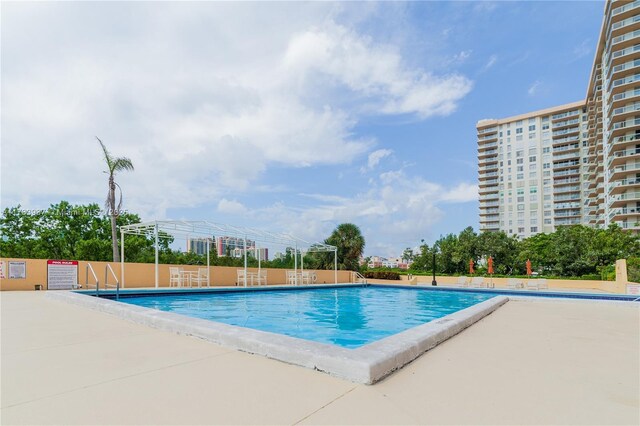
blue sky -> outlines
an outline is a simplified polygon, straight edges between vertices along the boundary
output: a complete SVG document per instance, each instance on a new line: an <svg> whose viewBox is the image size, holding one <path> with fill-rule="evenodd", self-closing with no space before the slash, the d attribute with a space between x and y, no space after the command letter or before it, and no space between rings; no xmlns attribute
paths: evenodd
<svg viewBox="0 0 640 426"><path fill-rule="evenodd" d="M79 203L102 202L107 187L95 134L114 152L132 158L137 171L119 176L127 208L144 219L201 219L289 232L309 240L322 240L341 222L353 222L361 228L367 242L366 255L399 256L403 248L434 241L440 235L478 226L475 123L481 118L500 118L584 99L602 17L604 2L396 2L386 3L4 3L2 9L1 207L44 208L63 199Z"/></svg>

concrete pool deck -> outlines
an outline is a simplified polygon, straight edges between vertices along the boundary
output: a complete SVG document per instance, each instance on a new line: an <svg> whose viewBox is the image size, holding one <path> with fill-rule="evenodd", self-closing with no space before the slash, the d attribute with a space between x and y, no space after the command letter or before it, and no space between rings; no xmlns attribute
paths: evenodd
<svg viewBox="0 0 640 426"><path fill-rule="evenodd" d="M1 319L0 424L510 424L640 424L640 305L629 303L545 300L515 300L435 348L391 376L373 386L358 385L323 374L262 357L223 348L212 343L138 325L110 315L45 298L43 292L1 292L0 297Z"/></svg>

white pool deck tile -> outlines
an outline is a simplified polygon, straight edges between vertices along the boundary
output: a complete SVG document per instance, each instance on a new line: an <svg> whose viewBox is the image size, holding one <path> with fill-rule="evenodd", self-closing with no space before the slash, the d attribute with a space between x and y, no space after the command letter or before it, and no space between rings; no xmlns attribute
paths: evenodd
<svg viewBox="0 0 640 426"><path fill-rule="evenodd" d="M512 301L453 338L446 341L391 376L372 386L358 385L311 370L228 349L202 340L148 328L110 315L52 300L37 292L2 292L0 296L1 342L0 387L0 424L445 424L640 424L640 305L578 301Z"/></svg>

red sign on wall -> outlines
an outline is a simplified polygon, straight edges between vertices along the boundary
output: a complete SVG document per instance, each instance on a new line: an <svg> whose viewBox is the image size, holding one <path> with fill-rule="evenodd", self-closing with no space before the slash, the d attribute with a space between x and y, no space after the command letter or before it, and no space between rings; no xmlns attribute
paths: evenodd
<svg viewBox="0 0 640 426"><path fill-rule="evenodd" d="M75 288L78 283L78 261L62 260L47 260L47 290L69 290Z"/></svg>

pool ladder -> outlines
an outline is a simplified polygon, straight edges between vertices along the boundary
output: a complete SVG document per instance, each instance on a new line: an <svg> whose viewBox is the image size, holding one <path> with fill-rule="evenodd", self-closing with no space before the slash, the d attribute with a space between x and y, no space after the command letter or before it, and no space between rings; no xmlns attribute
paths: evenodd
<svg viewBox="0 0 640 426"><path fill-rule="evenodd" d="M116 300L120 299L119 298L119 292L120 286L119 281L116 276L110 264L107 263L105 266L105 270L104 289L107 290L110 288L115 288L116 292ZM87 290L91 287L95 287L95 295L99 297L99 281L95 272L91 264L87 262L86 269L86 274L85 283ZM89 284L89 272L93 276L94 284ZM115 281L115 284L110 284L108 281L110 274Z"/></svg>
<svg viewBox="0 0 640 426"><path fill-rule="evenodd" d="M356 271L352 271L351 274L351 282L354 283L367 284L367 280L366 279L360 272Z"/></svg>

